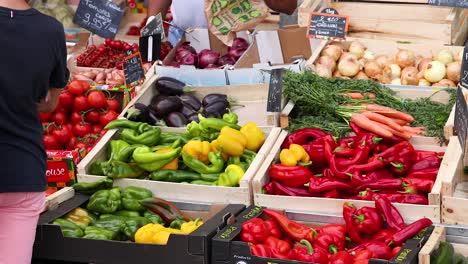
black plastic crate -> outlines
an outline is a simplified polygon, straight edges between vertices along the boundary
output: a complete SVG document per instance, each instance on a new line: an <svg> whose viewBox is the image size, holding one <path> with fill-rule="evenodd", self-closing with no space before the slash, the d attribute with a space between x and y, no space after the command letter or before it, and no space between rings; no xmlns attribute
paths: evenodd
<svg viewBox="0 0 468 264"><path fill-rule="evenodd" d="M259 257L251 255L248 243L242 241L238 238L241 232L241 228L242 224L250 219L262 216L263 208L258 206L250 206L237 216L235 223L228 225L213 237L211 261L212 264L273 264L295 264L303 262ZM433 230L433 226L420 232L420 234L412 239L408 240L397 255L390 260L371 259L368 264L376 264L380 263L391 264L418 264L418 254L428 239ZM321 216L316 217L311 214L303 213L300 221L313 222L307 219L321 219L317 224L321 224L336 223L343 223L342 218Z"/></svg>
<svg viewBox="0 0 468 264"><path fill-rule="evenodd" d="M208 219L203 219L204 224L195 231L189 235L171 234L167 245L141 244L132 242L95 240L64 237L58 225L49 224L55 219L86 203L89 197L85 195L76 194L75 197L61 204L57 209L42 214L37 228L36 239L34 246L33 257L36 261L56 260L60 261L90 263L96 264L107 263L117 264L122 263L136 263L140 264L149 263L169 264L180 263L208 264L211 254L211 239L221 229L226 226L228 219L237 215L245 209L245 205L203 205L197 204L175 203L181 210L187 210L199 212L204 214L216 211L216 207L223 208Z"/></svg>

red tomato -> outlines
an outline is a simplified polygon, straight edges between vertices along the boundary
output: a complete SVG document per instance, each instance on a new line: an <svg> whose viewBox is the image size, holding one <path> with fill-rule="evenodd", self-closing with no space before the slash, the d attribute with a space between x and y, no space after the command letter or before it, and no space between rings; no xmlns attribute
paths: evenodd
<svg viewBox="0 0 468 264"><path fill-rule="evenodd" d="M114 98L110 98L108 99L107 100L107 108L110 110L114 110L112 111L118 112L120 109L120 104L118 100Z"/></svg>
<svg viewBox="0 0 468 264"><path fill-rule="evenodd" d="M59 148L59 144L57 140L54 136L50 135L44 135L43 138L43 142L45 149L50 150L58 150Z"/></svg>
<svg viewBox="0 0 468 264"><path fill-rule="evenodd" d="M91 129L91 128L90 124L81 122L76 124L75 124L72 131L75 136L80 137L84 137L90 133Z"/></svg>
<svg viewBox="0 0 468 264"><path fill-rule="evenodd" d="M66 147L68 151L69 150L74 150L75 148L76 143L77 145L77 138L74 136L72 136L69 141Z"/></svg>
<svg viewBox="0 0 468 264"><path fill-rule="evenodd" d="M61 126L66 126L71 133L73 126L74 125L70 122L67 122Z"/></svg>
<svg viewBox="0 0 468 264"><path fill-rule="evenodd" d="M67 121L67 117L65 113L61 112L54 112L51 118L51 121L55 123L57 125L61 125Z"/></svg>
<svg viewBox="0 0 468 264"><path fill-rule="evenodd" d="M86 152L89 153L90 153L94 146L87 146L86 148Z"/></svg>
<svg viewBox="0 0 468 264"><path fill-rule="evenodd" d="M101 132L103 128L103 126L99 124L93 124L91 129L91 133L96 134L101 133Z"/></svg>
<svg viewBox="0 0 468 264"><path fill-rule="evenodd" d="M116 119L117 119L118 115L114 110L110 110L103 114L102 113L99 119L102 126L104 127L110 122Z"/></svg>
<svg viewBox="0 0 468 264"><path fill-rule="evenodd" d="M85 91L83 81L79 80L73 80L68 86L68 90L71 94L76 95L80 95L84 93Z"/></svg>
<svg viewBox="0 0 468 264"><path fill-rule="evenodd" d="M73 125L79 123L83 121L82 115L80 113L76 112L72 112L71 117L71 122Z"/></svg>
<svg viewBox="0 0 468 264"><path fill-rule="evenodd" d="M110 38L106 38L105 41L105 45L110 46L110 44L112 41L112 39Z"/></svg>
<svg viewBox="0 0 468 264"><path fill-rule="evenodd" d="M66 92L62 92L59 97L59 101L62 106L65 107L71 108L72 104L73 106L73 101L74 97L72 93L68 91L64 91Z"/></svg>
<svg viewBox="0 0 468 264"><path fill-rule="evenodd" d="M105 95L102 91L96 90L94 90L89 93L87 97L87 101L88 105L92 108L101 108L106 106L106 99L107 99Z"/></svg>
<svg viewBox="0 0 468 264"><path fill-rule="evenodd" d="M63 127L58 127L53 133L53 135L57 140L60 144L66 146L69 142L72 135L71 131L69 130L67 126L61 126Z"/></svg>
<svg viewBox="0 0 468 264"><path fill-rule="evenodd" d="M100 131L101 136L105 135L105 133L109 130L104 130L104 129Z"/></svg>
<svg viewBox="0 0 468 264"><path fill-rule="evenodd" d="M49 122L51 117L52 113L45 113L39 112L39 115L41 123Z"/></svg>
<svg viewBox="0 0 468 264"><path fill-rule="evenodd" d="M134 43L130 46L133 48L137 48L138 50L138 44L136 43Z"/></svg>
<svg viewBox="0 0 468 264"><path fill-rule="evenodd" d="M86 149L87 147L87 145L81 142L78 142L74 147L74 149Z"/></svg>
<svg viewBox="0 0 468 264"><path fill-rule="evenodd" d="M85 96L81 95L78 96L74 98L73 110L78 112L83 111L85 111L89 109L88 102L87 104L87 99Z"/></svg>
<svg viewBox="0 0 468 264"><path fill-rule="evenodd" d="M47 123L43 124L43 133L49 135L51 135L56 128L55 124L53 123Z"/></svg>
<svg viewBox="0 0 468 264"><path fill-rule="evenodd" d="M85 115L85 121L91 123L98 123L99 121L100 114L99 111L95 110L90 110L92 111L88 111ZM89 98L88 99L89 101Z"/></svg>

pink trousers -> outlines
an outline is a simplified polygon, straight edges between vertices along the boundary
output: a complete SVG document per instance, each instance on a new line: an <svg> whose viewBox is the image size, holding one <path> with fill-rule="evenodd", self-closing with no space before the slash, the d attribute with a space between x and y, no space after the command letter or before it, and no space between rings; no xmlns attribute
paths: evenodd
<svg viewBox="0 0 468 264"><path fill-rule="evenodd" d="M26 264L31 263L32 254L32 250L34 242L37 223L40 213L43 211L45 203L45 194L42 192L24 192L20 193L0 193L0 264Z"/></svg>

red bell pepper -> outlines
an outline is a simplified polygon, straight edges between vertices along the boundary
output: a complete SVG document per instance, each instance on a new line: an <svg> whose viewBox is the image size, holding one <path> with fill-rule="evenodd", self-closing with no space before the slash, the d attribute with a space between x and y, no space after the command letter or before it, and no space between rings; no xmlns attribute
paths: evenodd
<svg viewBox="0 0 468 264"><path fill-rule="evenodd" d="M276 222L270 219L266 220L264 220L264 222L267 228L268 229L271 236L279 239L283 237L283 233L280 228Z"/></svg>
<svg viewBox="0 0 468 264"><path fill-rule="evenodd" d="M356 252L361 250L366 249L372 252L372 258L375 258L388 260L392 257L390 248L386 243L378 241L371 241L359 245L349 250L351 252Z"/></svg>
<svg viewBox="0 0 468 264"><path fill-rule="evenodd" d="M331 158L334 156L333 153L333 149L334 149L331 144L328 140L324 139L324 155L327 162L330 163Z"/></svg>
<svg viewBox="0 0 468 264"><path fill-rule="evenodd" d="M326 233L322 232L318 234L318 235L314 242L314 247L318 247L324 249L328 252L332 254L336 254L339 251L344 249L345 245L345 241L344 237Z"/></svg>
<svg viewBox="0 0 468 264"><path fill-rule="evenodd" d="M292 143L293 144L304 145L313 141L318 138L325 137L323 136L329 135L329 134L317 128L304 128L289 134L284 141L282 145L282 149L288 149Z"/></svg>
<svg viewBox="0 0 468 264"><path fill-rule="evenodd" d="M413 178L405 179L403 179L403 187L405 187L411 185L415 186L418 191L429 193L431 192L434 184L434 181L425 179Z"/></svg>
<svg viewBox="0 0 468 264"><path fill-rule="evenodd" d="M311 228L304 225L298 223L289 219L284 215L274 210L264 209L263 212L269 217L276 221L286 234L294 240L296 241L300 241L304 239L308 241L313 242L316 234L316 231Z"/></svg>
<svg viewBox="0 0 468 264"><path fill-rule="evenodd" d="M351 184L347 182L338 179L330 178L311 177L310 180L308 191L311 193L321 193L328 192L334 190L340 191L341 190L350 190L353 188Z"/></svg>
<svg viewBox="0 0 468 264"><path fill-rule="evenodd" d="M270 177L275 180L284 185L292 187L300 187L307 183L312 176L313 176L311 171L305 167L301 166L286 166L279 164L275 164L270 167L269 172Z"/></svg>
<svg viewBox="0 0 468 264"><path fill-rule="evenodd" d="M421 170L412 172L407 175L407 178L414 178L425 179L434 181L436 180L439 169L440 168L429 168Z"/></svg>
<svg viewBox="0 0 468 264"><path fill-rule="evenodd" d="M392 257L396 256L400 251L402 248L401 246L397 246L399 247L394 247L391 252L392 253Z"/></svg>
<svg viewBox="0 0 468 264"><path fill-rule="evenodd" d="M256 244L262 243L264 240L270 236L270 232L265 223L262 219L258 218L254 218L249 220L242 224L242 226L241 237L242 241L251 243Z"/></svg>
<svg viewBox="0 0 468 264"><path fill-rule="evenodd" d="M346 230L346 226L345 225L337 224L328 224L318 229L318 231L319 233L330 234L334 235L338 237L343 240L345 239Z"/></svg>
<svg viewBox="0 0 468 264"><path fill-rule="evenodd" d="M358 144L363 144L363 142L369 147L371 151L375 150L382 140L383 139L374 134L370 133L366 133L366 134L359 135L355 137L355 143Z"/></svg>
<svg viewBox="0 0 468 264"><path fill-rule="evenodd" d="M269 183L264 186L264 191L265 189L266 194L275 195L296 196L309 196L307 197L313 196L306 189L298 187L292 187L286 186L278 182L274 181L270 181Z"/></svg>
<svg viewBox="0 0 468 264"><path fill-rule="evenodd" d="M439 168L441 163L441 159L439 157L435 156L429 156L425 158L418 161L412 165L409 172L413 172L431 168Z"/></svg>
<svg viewBox="0 0 468 264"><path fill-rule="evenodd" d="M376 194L375 190L367 189L363 191L360 191L357 197L358 201L359 200L373 201Z"/></svg>
<svg viewBox="0 0 468 264"><path fill-rule="evenodd" d="M378 211L382 214L387 224L391 231L396 232L402 229L405 225L403 218L399 212L385 196L377 195L379 196L376 196L375 206Z"/></svg>
<svg viewBox="0 0 468 264"><path fill-rule="evenodd" d="M312 161L312 167L317 168L321 168L327 164L328 162L325 157L324 152L324 137L323 137L313 141L310 145L308 153L310 157L310 161Z"/></svg>
<svg viewBox="0 0 468 264"><path fill-rule="evenodd" d="M362 249L354 252L354 256L353 259L354 263L359 260L369 260L373 255L372 251L371 251L367 249Z"/></svg>
<svg viewBox="0 0 468 264"><path fill-rule="evenodd" d="M289 259L305 262L307 262L319 264L327 264L328 262L328 255L327 251L321 248L313 248L310 242L306 240L302 240L301 239L300 244L305 246L297 246L292 249L294 250L291 250L291 254L289 254Z"/></svg>
<svg viewBox="0 0 468 264"><path fill-rule="evenodd" d="M417 186L413 184L407 184L403 183L403 191L399 191L398 193L409 194L417 194L418 192Z"/></svg>
<svg viewBox="0 0 468 264"><path fill-rule="evenodd" d="M359 233L369 235L373 235L380 231L383 227L383 220L380 214L376 208L364 206L356 211L354 215L354 223Z"/></svg>
<svg viewBox="0 0 468 264"><path fill-rule="evenodd" d="M348 252L344 251L341 251L336 254L332 255L329 259L329 260L328 264L348 264L353 263L353 258Z"/></svg>
<svg viewBox="0 0 468 264"><path fill-rule="evenodd" d="M348 235L350 239L354 242L359 243L363 243L367 241L367 239L361 237L359 233L359 232L354 224L353 217L355 214L357 210L354 204L348 202L343 205L343 217L345 221Z"/></svg>
<svg viewBox="0 0 468 264"><path fill-rule="evenodd" d="M399 231L395 233L392 239L393 244L398 246L401 245L407 240L412 237L416 235L422 230L432 225L433 223L430 219L426 218L422 218L417 221L410 224L403 228Z"/></svg>
<svg viewBox="0 0 468 264"><path fill-rule="evenodd" d="M251 244L250 247L251 254L254 256L263 257L267 258L271 257L271 249L268 247L262 244L258 244L258 245Z"/></svg>
<svg viewBox="0 0 468 264"><path fill-rule="evenodd" d="M370 188L371 189L388 190L392 190L397 191L401 189L402 185L402 179L397 179L393 178L395 179L382 179L367 183L360 186L355 189L355 192L359 192Z"/></svg>
<svg viewBox="0 0 468 264"><path fill-rule="evenodd" d="M291 249L291 245L287 242L272 236L270 236L265 240L264 245L270 248L272 255L273 258L286 259L288 259L288 255Z"/></svg>
<svg viewBox="0 0 468 264"><path fill-rule="evenodd" d="M332 190L322 195L324 196L321 197L326 198L332 198L336 199L340 198L340 196L339 192L335 189L333 190Z"/></svg>
<svg viewBox="0 0 468 264"><path fill-rule="evenodd" d="M394 203L398 203L415 204L428 205L428 199L424 195L418 194L413 194L393 193L382 193L377 195L382 196L384 196L392 202Z"/></svg>
<svg viewBox="0 0 468 264"><path fill-rule="evenodd" d="M351 179L351 184L354 186L359 186L364 184L373 182L377 180L384 179L390 179L394 178L394 176L388 169L384 168L377 170L364 174L357 172L353 173Z"/></svg>
<svg viewBox="0 0 468 264"><path fill-rule="evenodd" d="M377 170L383 168L385 164L384 163L384 162L379 159L374 159L374 160L364 164L358 164L350 166L347 171L351 173L358 172L369 172Z"/></svg>
<svg viewBox="0 0 468 264"><path fill-rule="evenodd" d="M388 229L383 229L380 231L372 237L372 241L378 241L386 243L384 244L389 244L392 240L394 233Z"/></svg>

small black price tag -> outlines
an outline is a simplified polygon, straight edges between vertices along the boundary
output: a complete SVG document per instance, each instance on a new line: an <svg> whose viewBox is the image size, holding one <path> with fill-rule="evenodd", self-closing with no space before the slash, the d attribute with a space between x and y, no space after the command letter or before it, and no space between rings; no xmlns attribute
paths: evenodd
<svg viewBox="0 0 468 264"><path fill-rule="evenodd" d="M457 92L456 105L455 110L454 131L457 135L459 140L462 147L463 153L465 149L465 148L468 130L468 114L467 103L464 96L463 91L464 87L459 87Z"/></svg>
<svg viewBox="0 0 468 264"><path fill-rule="evenodd" d="M127 57L125 59L124 66L123 64L124 69L125 81L126 85L131 85L135 83L139 82L145 79L145 74L142 65L141 57L139 52L133 53L132 50L127 50L126 53Z"/></svg>
<svg viewBox="0 0 468 264"><path fill-rule="evenodd" d="M443 6L457 7L464 8L468 8L468 0L428 0L428 4L430 5Z"/></svg>
<svg viewBox="0 0 468 264"><path fill-rule="evenodd" d="M462 54L462 65L460 75L460 85L465 88L468 89L468 43L467 46L466 45Z"/></svg>
<svg viewBox="0 0 468 264"><path fill-rule="evenodd" d="M282 95L282 79L283 69L281 68L279 69L273 69L271 72L270 82L268 95L267 110L269 112L279 112L283 109L281 109Z"/></svg>
<svg viewBox="0 0 468 264"><path fill-rule="evenodd" d="M113 2L105 0L81 0L76 11L73 21L76 24L82 27L87 29L93 33L105 38L114 38L117 33L119 27L124 15L124 10Z"/></svg>
<svg viewBox="0 0 468 264"><path fill-rule="evenodd" d="M161 38L164 38L164 34L163 21L162 17L160 13L158 13L153 20L144 27L141 32L141 37L145 37L157 34L161 34Z"/></svg>
<svg viewBox="0 0 468 264"><path fill-rule="evenodd" d="M312 12L309 17L308 30L308 38L315 38L335 40L345 40L348 29L348 23L349 17L342 15L327 13Z"/></svg>

